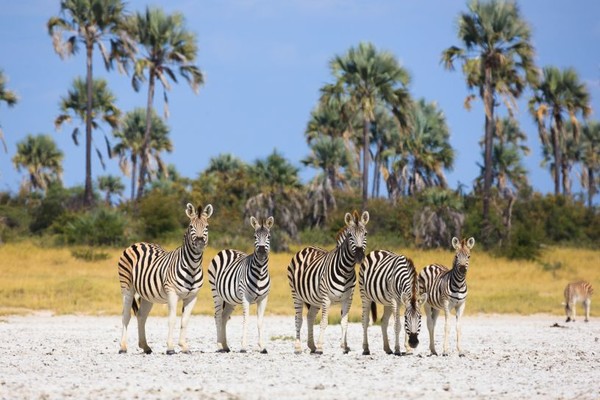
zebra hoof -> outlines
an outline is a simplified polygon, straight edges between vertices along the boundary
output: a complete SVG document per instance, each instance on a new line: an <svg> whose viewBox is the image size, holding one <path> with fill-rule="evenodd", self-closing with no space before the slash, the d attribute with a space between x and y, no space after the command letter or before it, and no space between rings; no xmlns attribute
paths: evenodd
<svg viewBox="0 0 600 400"><path fill-rule="evenodd" d="M268 354L268 353L266 349L263 349L259 352L262 354Z"/></svg>
<svg viewBox="0 0 600 400"><path fill-rule="evenodd" d="M323 353L323 351L321 350L317 350L315 351L311 351L311 354L316 355L322 355Z"/></svg>
<svg viewBox="0 0 600 400"><path fill-rule="evenodd" d="M174 355L175 353L175 351L173 350L167 350L166 353L168 355Z"/></svg>
<svg viewBox="0 0 600 400"><path fill-rule="evenodd" d="M465 354L463 353L459 353L459 357L465 357Z"/></svg>
<svg viewBox="0 0 600 400"><path fill-rule="evenodd" d="M149 348L147 349L145 349L144 352L146 354L152 354L152 350Z"/></svg>
<svg viewBox="0 0 600 400"><path fill-rule="evenodd" d="M396 356L402 356L406 354L404 353L403 353L400 351L395 351L394 354Z"/></svg>
<svg viewBox="0 0 600 400"><path fill-rule="evenodd" d="M350 348L347 348L343 350L343 354L348 354L350 352Z"/></svg>
<svg viewBox="0 0 600 400"><path fill-rule="evenodd" d="M246 353L248 352L244 349L242 349L238 352L242 353Z"/></svg>
<svg viewBox="0 0 600 400"><path fill-rule="evenodd" d="M219 349L215 352L220 353L228 353L231 351L228 348L226 349Z"/></svg>
<svg viewBox="0 0 600 400"><path fill-rule="evenodd" d="M447 357L450 355L446 352L445 352L443 353L442 354L443 357Z"/></svg>
<svg viewBox="0 0 600 400"><path fill-rule="evenodd" d="M120 349L118 353L119 354L126 354L127 352L127 350L125 349Z"/></svg>
<svg viewBox="0 0 600 400"><path fill-rule="evenodd" d="M369 350L364 350L362 354L363 355L369 355L371 354Z"/></svg>
<svg viewBox="0 0 600 400"><path fill-rule="evenodd" d="M191 351L189 350L184 350L186 351L181 351L182 354L191 355Z"/></svg>

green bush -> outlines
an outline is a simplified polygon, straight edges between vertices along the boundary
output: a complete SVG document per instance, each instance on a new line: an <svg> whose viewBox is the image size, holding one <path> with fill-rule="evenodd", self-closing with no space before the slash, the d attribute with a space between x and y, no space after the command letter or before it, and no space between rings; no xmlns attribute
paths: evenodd
<svg viewBox="0 0 600 400"><path fill-rule="evenodd" d="M53 229L57 233L64 243L74 245L100 246L104 245L120 246L129 242L128 238L125 237L124 232L126 224L126 220L120 212L103 208L100 208L90 212L70 213L64 215L55 222Z"/></svg>
<svg viewBox="0 0 600 400"><path fill-rule="evenodd" d="M185 213L185 203L181 204L176 194L163 194L159 189L151 192L140 201L139 208L139 217L142 226L143 232L142 236L143 240L151 240L173 238L176 233L182 233L182 228L188 224L189 220Z"/></svg>

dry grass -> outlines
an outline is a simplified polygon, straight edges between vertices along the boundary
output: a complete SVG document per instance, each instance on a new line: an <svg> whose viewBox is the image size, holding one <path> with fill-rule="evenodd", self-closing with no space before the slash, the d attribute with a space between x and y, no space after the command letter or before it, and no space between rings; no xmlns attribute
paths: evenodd
<svg viewBox="0 0 600 400"><path fill-rule="evenodd" d="M30 310L51 310L58 314L82 313L87 314L108 314L117 315L121 313L121 301L116 264L122 249L102 249L109 256L106 260L87 262L74 258L70 248L44 248L37 242L28 241L20 243L9 243L0 247L0 314L24 313ZM472 252L468 278L469 296L466 313L514 313L523 314L542 313L563 314L562 293L567 282L578 279L588 279L596 288L600 288L600 251L564 248L547 248L539 262L513 261L493 257L479 251L476 246ZM270 269L272 277L272 288L267 309L267 314L293 315L293 307L286 272L292 253L277 253L270 256ZM402 252L414 260L418 271L431 261L451 265L453 253L449 251L423 251L410 249ZM205 286L201 289L194 313L212 314L212 303L209 286L205 275ZM351 314L351 321L359 321L361 309L359 293L356 289ZM206 251L203 265L205 270L217 250L210 248ZM155 305L152 315L166 315L166 305ZM332 323L339 319L339 306L334 306L332 313ZM172 249L177 245L172 245L165 248Z"/></svg>

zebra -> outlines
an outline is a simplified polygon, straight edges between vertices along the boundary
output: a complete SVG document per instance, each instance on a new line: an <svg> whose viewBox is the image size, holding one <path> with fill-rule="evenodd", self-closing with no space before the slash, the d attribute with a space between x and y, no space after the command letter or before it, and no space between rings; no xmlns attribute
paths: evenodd
<svg viewBox="0 0 600 400"><path fill-rule="evenodd" d="M384 351L388 354L392 354L389 344L387 332L389 318L393 313L395 320L395 349L394 354L401 355L399 337L401 329L400 314L401 305L405 306L404 324L405 334L405 345L406 353L410 354L413 348L417 348L421 322L421 315L420 308L426 299L427 295L419 292L418 278L412 259L384 250L376 250L369 253L362 263L359 272L359 285L362 303L363 347L363 355L370 355L367 330L369 319L369 307L373 315L373 322L377 320L376 309L376 303L384 304L384 313L382 317L381 324Z"/></svg>
<svg viewBox="0 0 600 400"><path fill-rule="evenodd" d="M449 317L451 309L455 309L456 319L457 349L460 357L464 356L460 343L461 335L460 319L465 308L467 292L466 276L469 264L470 252L476 242L473 237L461 241L453 236L452 245L456 252L453 262L452 269L448 270L444 265L432 264L425 267L419 275L419 284L421 288L427 295L425 306L430 343L430 350L432 355L437 355L434 342L434 333L436 321L440 310L444 310L445 320L443 356L448 356Z"/></svg>
<svg viewBox="0 0 600 400"><path fill-rule="evenodd" d="M255 232L254 252L248 255L240 251L229 249L220 251L211 261L208 271L208 276L215 308L215 320L217 332L217 340L218 352L230 352L227 342L226 331L227 323L236 305L242 304L243 312L242 346L240 352L245 353L246 349L247 322L250 304L257 303L258 331L258 340L261 353L267 354L263 339L263 319L271 283L268 268L268 261L270 245L270 230L275 220L271 216L261 223L253 215L249 221Z"/></svg>
<svg viewBox="0 0 600 400"><path fill-rule="evenodd" d="M208 221L214 210L210 204L203 209L200 215L191 203L186 205L186 214L190 221L184 236L182 246L172 251L167 251L157 244L143 242L135 243L123 251L118 263L118 270L123 302L122 325L122 334L119 353L127 353L127 329L131 315L131 309L137 315L139 346L147 354L153 353L146 340L145 323L154 303L168 304L168 321L167 354L174 354L173 333L176 317L176 308L179 299L183 301L179 342L182 353L190 353L186 340L187 323L197 299L197 295L203 283L202 258L208 242ZM136 296L141 301L138 307Z"/></svg>
<svg viewBox="0 0 600 400"><path fill-rule="evenodd" d="M342 334L341 343L344 353L348 353L347 337L348 315L356 282L355 264L361 263L364 257L367 242L366 238L367 232L365 227L369 220L369 214L366 210L361 215L355 210L353 214L345 213L345 225L338 234L336 241L336 248L331 251L312 246L304 248L293 257L288 267L288 279L291 289L295 312L296 337L294 346L296 355L302 352L300 339L303 305L307 306L308 344L311 353L322 354L324 336L328 323L328 315L331 304L341 302L341 320ZM322 313L319 338L316 347L314 342L313 327L316 315L322 308Z"/></svg>
<svg viewBox="0 0 600 400"><path fill-rule="evenodd" d="M570 282L565 288L564 292L565 302L566 322L575 321L576 309L576 304L579 300L583 303L585 311L585 322L589 322L589 318L591 302L591 297L594 291L592 285L588 282L584 281Z"/></svg>

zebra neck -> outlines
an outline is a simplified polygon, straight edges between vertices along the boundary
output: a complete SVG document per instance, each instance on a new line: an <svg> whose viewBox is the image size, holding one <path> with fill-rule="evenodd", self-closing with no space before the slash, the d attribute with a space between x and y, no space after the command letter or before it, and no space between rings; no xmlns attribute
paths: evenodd
<svg viewBox="0 0 600 400"><path fill-rule="evenodd" d="M188 238L187 234L184 239L184 243L179 249L181 255L180 259L182 265L191 269L196 269L201 268L201 265L203 257L203 249L198 250L193 246L192 242Z"/></svg>
<svg viewBox="0 0 600 400"><path fill-rule="evenodd" d="M261 261L254 252L250 258L247 272L247 276L253 280L260 281L268 278L268 257Z"/></svg>
<svg viewBox="0 0 600 400"><path fill-rule="evenodd" d="M354 269L355 262L354 261L355 257L350 247L349 241L346 239L342 244L335 249L337 257L335 258L339 259L339 265L344 272L348 275L355 272Z"/></svg>
<svg viewBox="0 0 600 400"><path fill-rule="evenodd" d="M458 266L454 264L453 267L450 272L451 277L453 281L458 282L462 282L466 281L466 270L465 272L461 272L461 270Z"/></svg>

